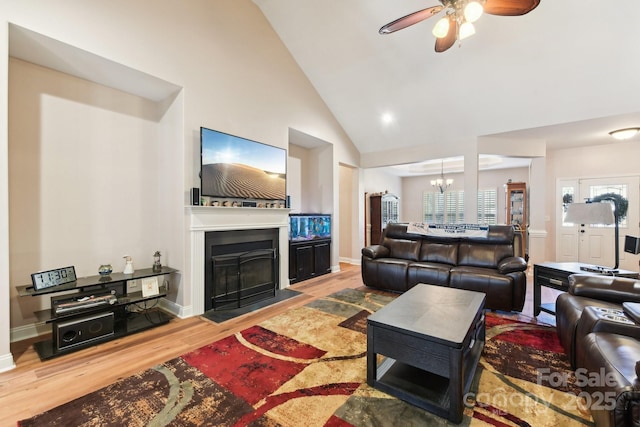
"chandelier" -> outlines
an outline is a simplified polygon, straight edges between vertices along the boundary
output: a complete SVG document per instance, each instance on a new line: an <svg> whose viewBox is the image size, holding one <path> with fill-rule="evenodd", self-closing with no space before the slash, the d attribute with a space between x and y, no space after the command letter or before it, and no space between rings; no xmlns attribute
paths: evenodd
<svg viewBox="0 0 640 427"><path fill-rule="evenodd" d="M453 184L453 179L445 179L443 171L443 161L442 159L441 168L441 173L439 178L434 180L431 180L431 185L435 188L439 189L440 193L443 194L446 189Z"/></svg>

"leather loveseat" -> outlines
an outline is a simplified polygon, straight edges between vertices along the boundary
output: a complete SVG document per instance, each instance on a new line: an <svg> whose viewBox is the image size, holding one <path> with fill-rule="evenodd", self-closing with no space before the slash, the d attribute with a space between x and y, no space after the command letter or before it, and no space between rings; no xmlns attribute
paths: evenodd
<svg viewBox="0 0 640 427"><path fill-rule="evenodd" d="M560 294L556 301L556 321L559 338L576 372L576 378L587 395L585 400L590 409L592 417L597 427L624 426L640 426L640 342L640 303L640 281L633 279L581 274L569 276L569 288L567 293Z"/></svg>
<svg viewBox="0 0 640 427"><path fill-rule="evenodd" d="M495 225L489 226L487 237L445 237L408 233L406 224L387 224L379 244L362 248L361 274L364 284L370 287L398 292L403 292L420 283L451 287L482 292L486 294L486 308L495 310L514 311L521 311L525 302L527 262L519 254L519 235L511 225Z"/></svg>

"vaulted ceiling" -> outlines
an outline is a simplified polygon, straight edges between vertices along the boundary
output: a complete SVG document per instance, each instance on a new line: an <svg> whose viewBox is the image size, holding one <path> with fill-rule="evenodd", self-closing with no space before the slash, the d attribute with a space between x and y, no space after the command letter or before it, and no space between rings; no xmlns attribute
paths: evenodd
<svg viewBox="0 0 640 427"><path fill-rule="evenodd" d="M378 30L382 25L414 11L439 4L437 0L254 0L361 153L364 165L373 166L463 155L486 138L504 143L505 147L525 148L533 141L542 142L547 149L611 143L608 132L616 128L640 126L640 56L637 51L640 41L640 2L633 0L598 3L581 0L544 0L529 14L517 17L483 15L476 24L476 34L443 53L435 53L432 30L438 16L392 34L379 36ZM385 124L381 118L388 113L393 120Z"/></svg>

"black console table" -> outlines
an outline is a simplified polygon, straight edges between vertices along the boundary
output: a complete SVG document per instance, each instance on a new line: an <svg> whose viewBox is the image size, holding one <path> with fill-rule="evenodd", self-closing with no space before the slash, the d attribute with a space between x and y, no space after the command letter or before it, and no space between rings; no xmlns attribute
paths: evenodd
<svg viewBox="0 0 640 427"><path fill-rule="evenodd" d="M33 344L41 360L50 359L103 342L168 323L172 316L155 306L158 299L166 296L168 289L166 284L158 280L158 294L144 296L140 287L132 288L131 281L171 274L178 271L168 267L164 267L158 272L150 268L137 270L133 274L113 273L108 276L94 276L79 278L73 282L36 291L31 285L17 286L19 296L28 296L51 295L51 309L36 311L34 314L38 322L43 322L52 325L52 338ZM150 301L154 307L148 307Z"/></svg>
<svg viewBox="0 0 640 427"><path fill-rule="evenodd" d="M569 276L573 274L600 274L613 275L619 277L638 278L638 272L619 269L614 273L599 273L592 271L584 270L594 266L589 264L574 262L564 262L560 263L552 262L546 262L538 264L534 264L534 275L533 279L534 293L534 316L538 316L542 311L555 315L555 302L545 303L541 303L541 288L546 287L566 292L569 287Z"/></svg>

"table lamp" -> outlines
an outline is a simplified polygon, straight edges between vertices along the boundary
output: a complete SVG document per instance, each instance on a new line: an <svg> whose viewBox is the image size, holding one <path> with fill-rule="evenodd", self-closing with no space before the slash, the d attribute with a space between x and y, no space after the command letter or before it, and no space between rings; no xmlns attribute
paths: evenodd
<svg viewBox="0 0 640 427"><path fill-rule="evenodd" d="M615 230L614 238L615 242L615 266L611 269L599 266L580 266L581 270L603 274L612 274L618 272L619 258L619 230L617 210L615 204L605 203L574 203L568 204L564 221L575 224L604 225L615 224Z"/></svg>

